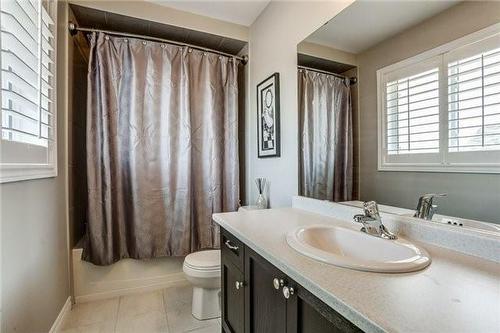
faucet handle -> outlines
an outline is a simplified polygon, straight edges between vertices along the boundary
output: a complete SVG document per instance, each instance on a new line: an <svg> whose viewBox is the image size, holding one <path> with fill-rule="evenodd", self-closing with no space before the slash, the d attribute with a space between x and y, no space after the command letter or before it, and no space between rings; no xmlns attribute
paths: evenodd
<svg viewBox="0 0 500 333"><path fill-rule="evenodd" d="M366 201L368 202L364 202L364 212L366 216L374 218L380 218L378 206L376 202L374 201Z"/></svg>
<svg viewBox="0 0 500 333"><path fill-rule="evenodd" d="M427 199L433 199L435 197L446 197L447 195L447 193L430 193L422 195L422 198Z"/></svg>
<svg viewBox="0 0 500 333"><path fill-rule="evenodd" d="M434 193L430 193L428 194L424 194L421 198L421 200L426 202L431 206L428 208L435 211L437 208L437 206L433 204L433 199L437 197L446 197L447 195L447 193L442 193L438 194Z"/></svg>

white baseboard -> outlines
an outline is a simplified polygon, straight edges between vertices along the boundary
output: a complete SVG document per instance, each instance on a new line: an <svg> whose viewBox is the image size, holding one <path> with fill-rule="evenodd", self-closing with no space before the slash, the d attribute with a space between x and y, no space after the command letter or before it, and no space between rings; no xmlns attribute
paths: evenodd
<svg viewBox="0 0 500 333"><path fill-rule="evenodd" d="M136 293L153 291L166 288L173 287L184 286L190 284L185 278L183 273L171 274L169 281L159 283L147 284L136 287L129 287L109 290L109 291L77 296L75 298L75 303L81 303L105 299L127 295Z"/></svg>
<svg viewBox="0 0 500 333"><path fill-rule="evenodd" d="M60 331L62 327L64 320L71 309L71 297L68 297L66 301L58 315L51 328L49 332L50 333L55 333Z"/></svg>

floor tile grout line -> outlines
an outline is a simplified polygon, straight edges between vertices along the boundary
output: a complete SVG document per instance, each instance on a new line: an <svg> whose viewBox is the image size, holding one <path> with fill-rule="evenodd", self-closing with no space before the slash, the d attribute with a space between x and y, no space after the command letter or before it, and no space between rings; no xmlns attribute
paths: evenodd
<svg viewBox="0 0 500 333"><path fill-rule="evenodd" d="M167 333L170 333L170 327L168 318L166 310L166 306L164 296L164 290L166 289L162 289L161 292L161 300L163 308L163 313L166 321L167 327Z"/></svg>
<svg viewBox="0 0 500 333"><path fill-rule="evenodd" d="M113 332L117 333L116 332L117 324L118 320L119 310L120 310L121 300L123 296L119 296L121 297L118 297L118 304L115 316Z"/></svg>

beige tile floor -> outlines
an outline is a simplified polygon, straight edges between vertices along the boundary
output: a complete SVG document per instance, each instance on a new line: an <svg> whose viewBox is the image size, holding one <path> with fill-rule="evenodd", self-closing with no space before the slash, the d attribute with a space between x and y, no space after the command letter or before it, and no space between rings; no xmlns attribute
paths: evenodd
<svg viewBox="0 0 500 333"><path fill-rule="evenodd" d="M192 290L191 286L183 286L145 293L136 294L98 301L78 304L74 306L63 324L61 333L91 333L128 332L151 333L157 332L174 333L221 333L220 319L213 319L200 321L191 316L191 304Z"/></svg>

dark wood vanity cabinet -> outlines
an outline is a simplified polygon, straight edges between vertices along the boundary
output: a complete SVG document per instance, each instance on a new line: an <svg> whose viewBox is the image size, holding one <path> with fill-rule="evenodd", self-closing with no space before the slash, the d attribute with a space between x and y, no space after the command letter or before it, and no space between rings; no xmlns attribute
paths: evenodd
<svg viewBox="0 0 500 333"><path fill-rule="evenodd" d="M245 290L244 286L245 282L244 272L244 252L245 248L243 244L229 233L221 231L221 306L222 328L224 332L245 333L244 323L245 323L244 317L245 301Z"/></svg>
<svg viewBox="0 0 500 333"><path fill-rule="evenodd" d="M247 247L227 231L222 229L221 234L222 305L222 331L226 333L315 333L338 332L361 332L361 330L294 281L254 251Z"/></svg>

